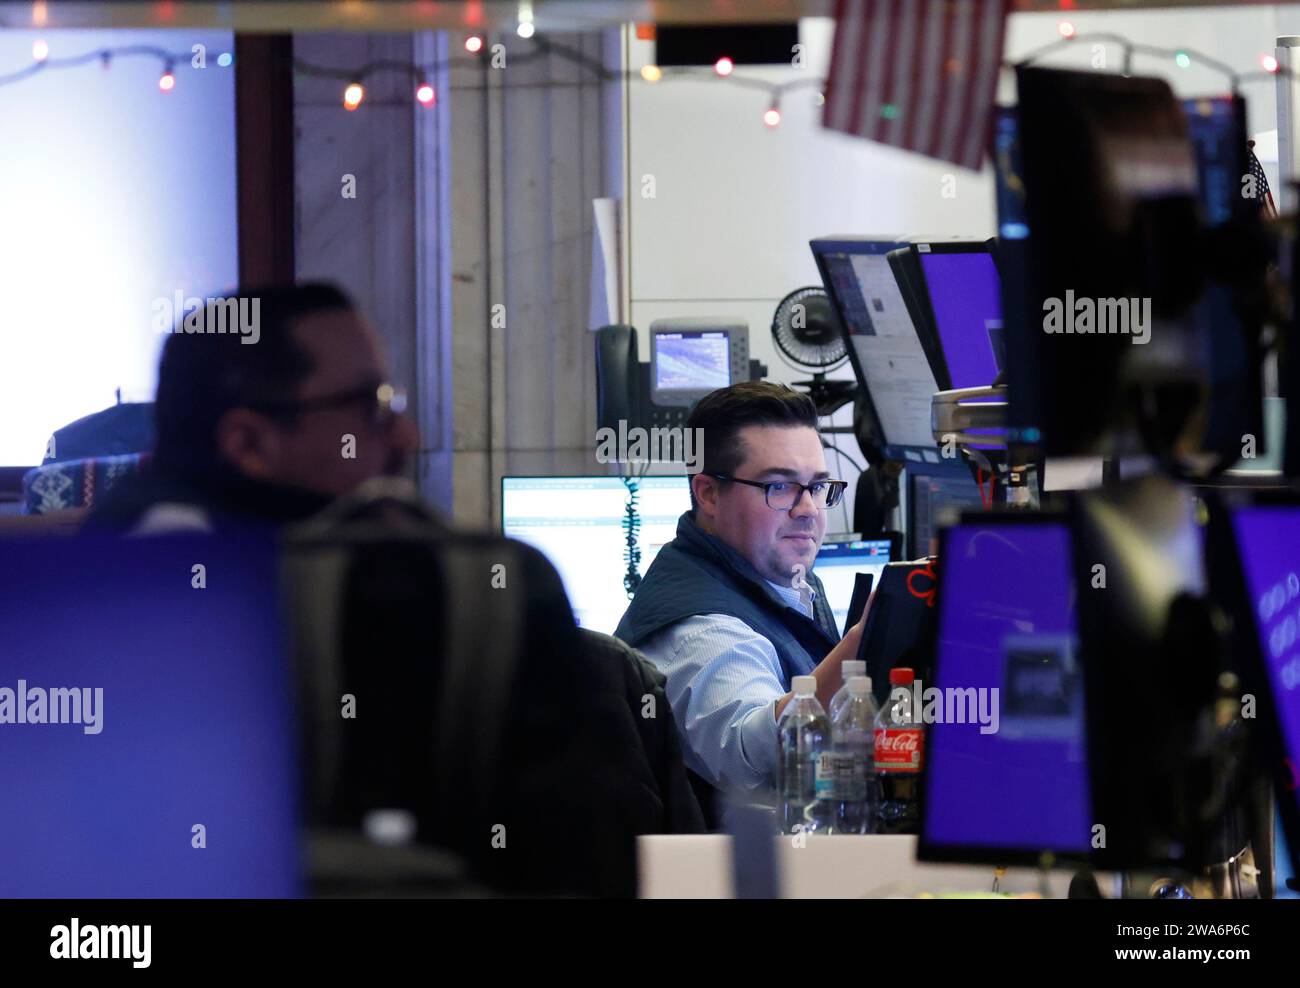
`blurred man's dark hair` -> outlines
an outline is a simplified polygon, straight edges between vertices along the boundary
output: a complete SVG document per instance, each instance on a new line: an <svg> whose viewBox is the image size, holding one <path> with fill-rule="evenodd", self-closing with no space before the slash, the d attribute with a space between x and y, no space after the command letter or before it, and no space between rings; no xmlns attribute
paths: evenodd
<svg viewBox="0 0 1300 988"><path fill-rule="evenodd" d="M406 396L390 382L378 337L346 293L332 284L311 284L256 287L205 300L204 307L180 314L161 351L155 407L156 437L152 463L141 473L118 482L92 509L89 527L140 534L184 527L210 531L241 518L276 524L305 518L377 476L401 474L418 447L418 429L403 413Z"/></svg>
<svg viewBox="0 0 1300 988"><path fill-rule="evenodd" d="M327 310L357 311L354 302L343 290L330 283L307 283L302 285L250 288L208 303L203 312L204 326L216 325L217 309L232 300L247 308L256 300L259 314L258 339L250 344L242 334L184 333L182 316L162 348L155 405L156 434L155 461L160 468L186 474L209 473L216 461L215 429L223 414L233 408L289 398L314 367L311 356L291 332L295 322L304 316ZM278 413L287 421L293 420L293 410Z"/></svg>

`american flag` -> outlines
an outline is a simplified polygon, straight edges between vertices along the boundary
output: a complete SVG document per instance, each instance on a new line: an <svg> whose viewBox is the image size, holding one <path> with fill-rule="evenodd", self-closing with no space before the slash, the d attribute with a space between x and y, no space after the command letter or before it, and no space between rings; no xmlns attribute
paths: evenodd
<svg viewBox="0 0 1300 988"><path fill-rule="evenodd" d="M824 126L975 169L981 167L1001 64L1009 0L837 0L834 44L823 118Z"/></svg>
<svg viewBox="0 0 1300 988"><path fill-rule="evenodd" d="M1278 214L1266 175L1253 149L1255 141L1248 141L1248 170L1250 175L1254 177L1256 188L1256 197L1260 202L1260 213L1266 219L1276 219Z"/></svg>

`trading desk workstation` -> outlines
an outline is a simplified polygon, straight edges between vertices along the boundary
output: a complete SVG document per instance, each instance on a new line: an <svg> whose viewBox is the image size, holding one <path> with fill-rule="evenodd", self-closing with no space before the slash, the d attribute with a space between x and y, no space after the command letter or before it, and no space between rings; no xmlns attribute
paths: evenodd
<svg viewBox="0 0 1300 988"><path fill-rule="evenodd" d="M1300 429L1264 429L1262 325L1295 326L1268 307L1261 287L1278 246L1254 201L1239 194L1248 154L1241 96L1178 102L1163 82L1027 68L1018 71L1019 106L1000 108L993 135L999 235L986 241L883 235L817 237L810 245L822 286L799 291L823 306L806 343L834 338L854 374L850 391L829 386L816 359L798 365L819 372L802 386L825 416L852 400L853 428L824 428L827 446L851 430L866 460L847 532L828 536L815 563L843 631L860 574L870 574L881 598L892 566L924 566L929 582L869 621L861 652L880 697L891 667L908 664L927 685L996 694L997 729L942 718L927 723L916 835L811 839L808 854L739 821L725 835L641 838L642 895L889 895L1006 890L1043 895L1276 897L1292 894L1300 840L1300 643L1300 495L1294 485ZM561 572L580 623L608 632L689 502L686 476L662 464L604 477L505 477L502 494L504 532L544 550ZM743 326L652 325L649 364L640 364L631 327L608 327L597 342L603 419L677 424L701 393L763 372L750 358ZM1087 323L1074 303L1068 330L1046 320L1053 300L1098 300ZM789 333L779 309L772 334L782 356ZM1259 470L1266 448L1284 470ZM1260 441L1243 459L1243 435Z"/></svg>
<svg viewBox="0 0 1300 988"><path fill-rule="evenodd" d="M1296 314L1275 296L1278 283L1300 299L1300 252L1240 189L1249 164L1242 96L1179 101L1160 80L1019 67L1016 106L999 109L990 146L996 168L997 236L982 239L871 232L818 236L808 244L820 282L786 294L772 319L772 345L816 406L828 459L856 467L855 496L831 512L814 567L839 633L864 621L857 657L881 708L908 682L922 728L913 795L916 819L888 833L780 833L770 804L733 797L715 833L642 836L637 847L641 896L902 896L986 893L1047 896L1272 898L1293 894L1300 843L1300 402L1292 401L1280 429L1265 425L1265 371L1288 339L1276 376L1284 398L1300 390ZM18 546L0 577L7 635L3 682L36 689L24 657L41 653L51 683L121 677L102 716L114 726L72 775L60 770L84 732L16 733L0 753L0 792L22 792L27 815L0 817L7 894L294 896L303 892L296 842L295 744L306 744L316 803L351 820L370 784L436 813L482 798L491 764L475 740L503 718L488 689L470 691L483 708L443 709L419 722L484 761L436 765L439 748L396 712L405 698L441 696L434 673L414 663L370 721L388 729L349 749L338 701L381 683L372 658L442 648L447 627L467 659L463 683L488 674L506 628L473 624L484 565L458 582L422 554L389 547L366 558L379 593L335 567L342 539L309 535L293 545L289 579L320 560L292 635L320 653L297 697L306 741L285 726L292 676L267 657L284 632L271 606L281 579L268 547L253 542L202 551L210 588L195 596L193 546L166 540L133 549ZM490 578L518 589L530 572L584 631L611 635L690 504L689 461L699 450L670 441L705 394L770 373L752 354L746 322L709 315L656 320L644 332L619 324L596 332L597 428L622 443L634 429L666 443L574 475L502 477L501 530ZM106 664L87 627L112 638L135 665ZM565 620L548 622L553 654L574 648L579 633ZM351 605L368 604L383 621L348 623ZM256 836L231 807L259 807ZM145 597L166 620L132 620ZM200 808L174 801L184 792L213 794ZM183 740L147 760L156 735ZM143 821L129 810L142 802L163 808ZM90 840L85 820L112 807ZM830 424L833 414L851 406L852 426ZM414 826L395 812L386 832ZM439 792L411 784L439 776ZM249 766L222 760L238 749Z"/></svg>

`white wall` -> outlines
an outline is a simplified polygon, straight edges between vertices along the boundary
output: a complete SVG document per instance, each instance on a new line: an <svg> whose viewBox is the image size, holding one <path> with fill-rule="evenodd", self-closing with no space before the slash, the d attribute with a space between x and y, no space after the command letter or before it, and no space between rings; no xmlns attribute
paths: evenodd
<svg viewBox="0 0 1300 988"><path fill-rule="evenodd" d="M765 93L707 78L685 80L667 76L657 84L633 80L628 105L628 169L630 293L632 324L644 330L656 318L686 315L731 315L749 321L751 354L769 364L769 378L787 383L808 376L786 365L771 346L770 320L781 297L798 286L820 283L807 241L830 234L917 234L988 237L996 231L991 168L976 173L822 128L815 88L798 90L783 99L781 126L769 130L760 119L767 106ZM1257 70L1259 54L1272 51L1276 35L1300 32L1300 9L1266 6L1081 13L1069 17L1079 34L1104 30L1144 44L1194 48L1244 71ZM738 67L735 75L779 82L826 75L834 26L828 18L800 22L808 67ZM1186 70L1139 57L1134 72L1167 77L1181 96L1210 95L1227 91L1222 76L1197 67ZM1016 14L1008 27L1009 59L1060 38L1057 14ZM1273 80L1246 86L1252 133L1276 128ZM1045 64L1091 67L1091 43L1049 59ZM653 59L653 45L632 40L629 66L634 72ZM940 184L948 173L956 176L956 198L943 198ZM1104 52L1108 69L1119 70L1121 50L1112 44ZM654 175L656 197L645 199L639 193L645 175ZM862 456L851 436L840 436L847 453ZM1005 72L1005 100L1014 102L1013 78ZM836 425L850 421L847 409L836 416ZM1276 166L1265 160L1271 181L1276 182ZM847 367L834 376L852 376Z"/></svg>
<svg viewBox="0 0 1300 988"><path fill-rule="evenodd" d="M44 72L0 88L0 381L0 465L38 464L52 430L113 403L116 387L127 400L151 400L156 384L156 363L163 336L151 330L152 301L180 290L197 297L234 285L237 277L233 69L217 66L217 54L232 49L230 32L188 31L6 31L0 34L0 75L31 65L33 41L46 38L52 59L119 45L152 45L187 55L175 70L177 88L166 95L159 90L160 63L150 58L119 58L107 72L98 63ZM196 42L207 45L207 69L192 69L188 53Z"/></svg>

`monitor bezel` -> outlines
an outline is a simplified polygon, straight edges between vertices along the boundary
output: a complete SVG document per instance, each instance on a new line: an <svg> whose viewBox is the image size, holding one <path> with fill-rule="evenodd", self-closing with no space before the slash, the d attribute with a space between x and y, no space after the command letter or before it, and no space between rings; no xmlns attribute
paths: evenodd
<svg viewBox="0 0 1300 988"><path fill-rule="evenodd" d="M890 266L909 312L915 333L920 341L938 391L951 390L951 381L942 352L941 344L927 295L928 291L916 249L917 243L910 240L888 255Z"/></svg>
<svg viewBox="0 0 1300 988"><path fill-rule="evenodd" d="M954 386L943 344L943 338L938 328L932 301L931 290L921 258L927 254L988 254L993 264L998 283L998 298L1001 305L1001 271L998 265L994 239L979 241L932 241L916 242L909 245L914 262L914 270L918 279L917 304L921 316L934 340L932 370L941 390L952 390Z"/></svg>

